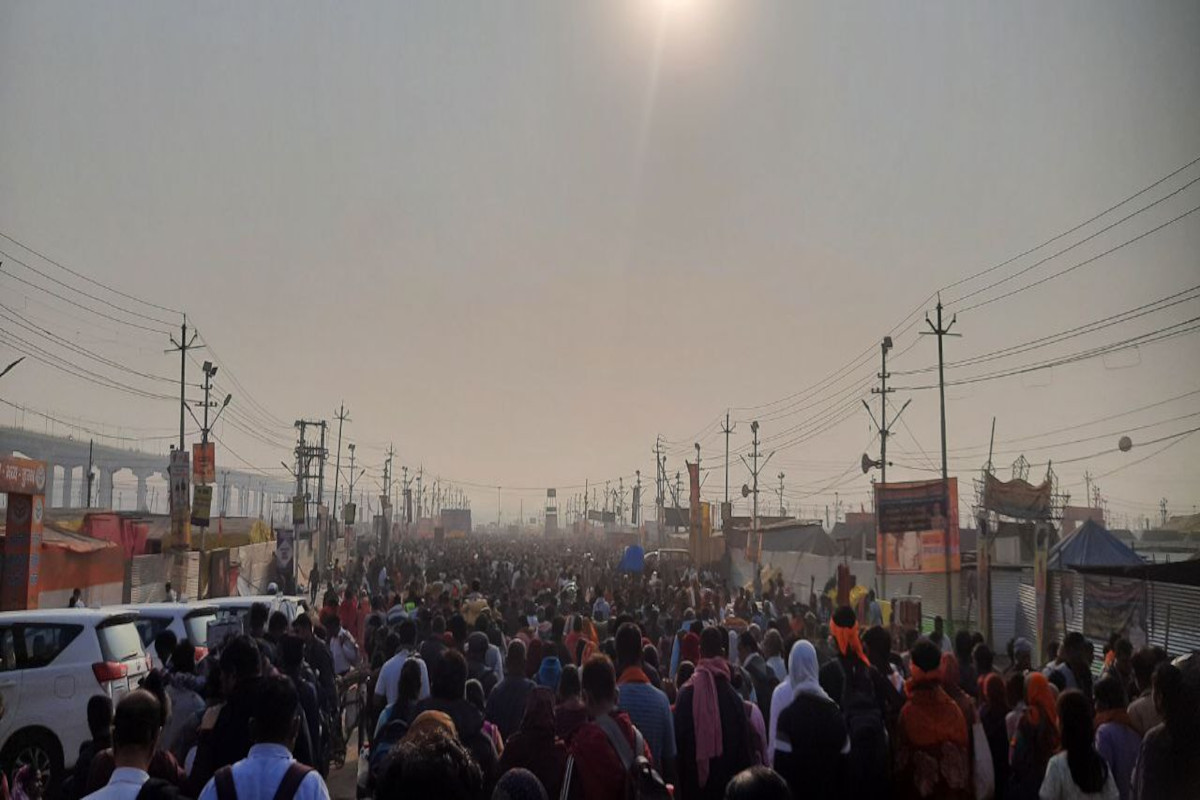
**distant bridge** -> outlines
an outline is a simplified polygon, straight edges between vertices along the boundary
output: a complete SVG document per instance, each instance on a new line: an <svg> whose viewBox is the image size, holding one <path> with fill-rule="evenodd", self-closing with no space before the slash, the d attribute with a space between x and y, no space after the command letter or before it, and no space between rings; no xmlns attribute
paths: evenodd
<svg viewBox="0 0 1200 800"><path fill-rule="evenodd" d="M85 496L89 458L89 441L10 427L0 426L0 455L17 455L48 462L46 500L48 507L70 507L74 506L76 471L79 477L78 506L88 505ZM91 446L91 462L97 475L97 492L92 505L101 508L114 508L113 487L115 473L125 470L131 471L137 480L136 507L142 511L148 510L147 481L155 476L167 479L168 456L96 443ZM231 516L257 516L261 512L269 519L272 515L274 500L295 494L294 484L247 471L218 469L219 479L214 494L214 511L224 507ZM235 497L236 505L228 502Z"/></svg>

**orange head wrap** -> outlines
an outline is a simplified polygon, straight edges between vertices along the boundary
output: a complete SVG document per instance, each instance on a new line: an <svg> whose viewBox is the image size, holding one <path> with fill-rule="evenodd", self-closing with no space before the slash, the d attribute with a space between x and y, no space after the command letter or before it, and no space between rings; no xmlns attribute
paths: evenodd
<svg viewBox="0 0 1200 800"><path fill-rule="evenodd" d="M830 629L839 651L843 656L848 658L855 654L865 665L870 663L864 652L861 641L858 635L857 626L842 627L831 620Z"/></svg>

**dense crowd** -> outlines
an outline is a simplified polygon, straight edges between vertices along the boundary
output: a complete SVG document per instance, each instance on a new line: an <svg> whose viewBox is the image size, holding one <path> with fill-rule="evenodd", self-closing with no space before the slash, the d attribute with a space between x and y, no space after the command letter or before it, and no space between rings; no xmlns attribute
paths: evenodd
<svg viewBox="0 0 1200 800"><path fill-rule="evenodd" d="M759 594L726 585L718 574L689 569L619 573L616 552L575 544L470 539L439 544L405 542L389 555L329 566L316 620L251 609L245 634L231 638L196 665L194 644L163 633L154 644L164 666L115 706L98 696L86 708L92 736L63 790L68 798L196 797L211 800L329 797L325 779L357 741L359 797L457 800L567 798L582 800L764 798L1113 798L1200 798L1200 663L1113 637L1095 679L1093 646L1077 632L1068 635L1037 665L1030 642L1017 638L996 655L980 635L959 630L951 641L939 619L927 637L886 623L873 593L855 610L825 594L796 597L782 581L768 580ZM363 699L357 715L346 713L353 686Z"/></svg>

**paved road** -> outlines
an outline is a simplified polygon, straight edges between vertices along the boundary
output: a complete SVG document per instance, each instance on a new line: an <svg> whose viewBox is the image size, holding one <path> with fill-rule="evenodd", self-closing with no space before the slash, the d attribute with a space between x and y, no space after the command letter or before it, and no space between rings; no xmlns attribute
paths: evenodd
<svg viewBox="0 0 1200 800"><path fill-rule="evenodd" d="M348 749L346 764L339 770L331 771L327 784L332 800L355 800L357 779L358 757L357 736L355 736L354 742Z"/></svg>

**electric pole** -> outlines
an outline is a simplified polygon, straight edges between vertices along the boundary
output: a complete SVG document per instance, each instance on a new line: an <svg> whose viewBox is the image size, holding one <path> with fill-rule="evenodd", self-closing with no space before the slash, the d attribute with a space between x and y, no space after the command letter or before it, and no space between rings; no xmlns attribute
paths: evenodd
<svg viewBox="0 0 1200 800"><path fill-rule="evenodd" d="M351 419L342 402L335 417L338 421L337 449L335 459L335 476L332 505L332 530L337 531L337 524L339 508L338 503L338 495L340 475L340 461L342 442L343 424ZM350 471L353 472L353 466Z"/></svg>
<svg viewBox="0 0 1200 800"><path fill-rule="evenodd" d="M91 508L93 492L92 492L94 476L93 475L93 452L94 440L89 439L89 457L87 475L87 498L86 507Z"/></svg>
<svg viewBox="0 0 1200 800"><path fill-rule="evenodd" d="M753 562L755 566L754 585L754 590L757 595L761 594L762 585L760 564L761 560L761 535L758 518L759 476L761 470L775 453L770 453L759 465L759 451L760 441L758 437L759 424L757 420L751 422L752 438L752 456L753 466L747 463L744 456L739 456L752 474L753 488L743 486L743 495L752 494L752 521L751 530L749 535L753 544Z"/></svg>
<svg viewBox="0 0 1200 800"><path fill-rule="evenodd" d="M725 418L725 424L721 429L725 436L725 486L724 501L727 506L729 502L729 438L735 427L730 425L730 415L728 409Z"/></svg>
<svg viewBox="0 0 1200 800"><path fill-rule="evenodd" d="M173 347L164 352L179 352L181 360L180 393L180 419L178 449L184 451L185 419L185 413L187 409L186 392L186 358L188 350L199 349L194 343L198 337L198 333L194 331L190 340L188 338L188 333L186 317L184 313L181 328L181 336L180 341L176 341L173 336L169 337Z"/></svg>
<svg viewBox="0 0 1200 800"><path fill-rule="evenodd" d="M887 354L894 345L890 336L885 336L881 345L881 371L878 376L881 382L880 388L871 388L871 393L880 395L880 419L876 421L868 404L864 399L863 404L876 427L879 434L881 446L879 461L871 461L864 456L863 468L865 473L872 466L877 466L880 470L880 486L886 486L886 470L888 463L886 455L887 441L891 433L891 426L897 423L910 401L906 401L889 425L887 418L887 395L896 390L887 387L887 380L890 376L887 370ZM886 554L877 554L877 561L880 566L880 592L882 596L887 597L887 569ZM879 517L878 504L876 505L877 527ZM886 550L886 534L880 534L884 541Z"/></svg>
<svg viewBox="0 0 1200 800"><path fill-rule="evenodd" d="M956 314L947 325L943 325L943 307L939 294L936 309L936 325L926 316L926 321L931 331L921 331L922 334L937 336L941 440L943 507L943 531L946 603L946 622L953 631L954 623L952 609L953 603L951 581L951 533L948 528L951 517L948 493L948 475L944 368L944 337L949 336L960 336L949 332L956 321Z"/></svg>
<svg viewBox="0 0 1200 800"><path fill-rule="evenodd" d="M779 485L778 491L779 503L779 513L780 517L786 516L786 512L784 502L784 481L785 475L782 471L778 473Z"/></svg>

